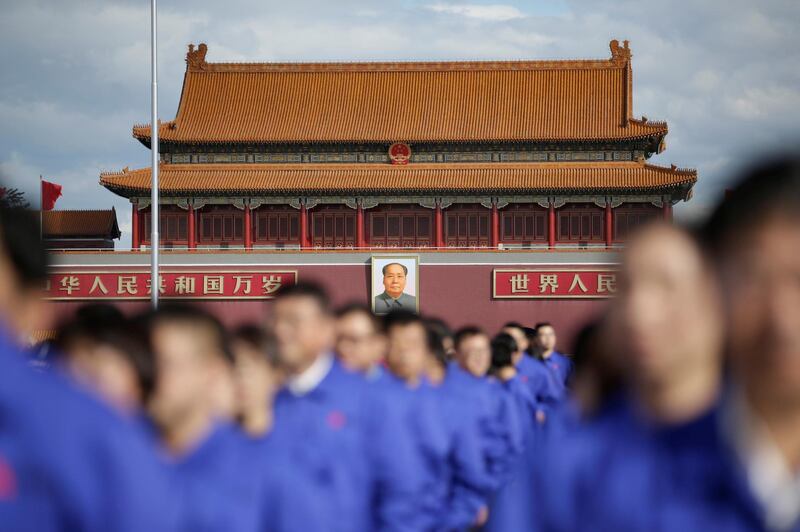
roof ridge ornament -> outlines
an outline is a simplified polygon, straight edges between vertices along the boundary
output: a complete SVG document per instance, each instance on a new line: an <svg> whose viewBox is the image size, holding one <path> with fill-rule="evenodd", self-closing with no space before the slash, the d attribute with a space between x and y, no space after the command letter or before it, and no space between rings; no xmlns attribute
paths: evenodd
<svg viewBox="0 0 800 532"><path fill-rule="evenodd" d="M188 44L188 51L186 56L187 70L191 71L196 70L204 70L207 64L206 60L207 46L205 43L200 43L195 50L195 44Z"/></svg>
<svg viewBox="0 0 800 532"><path fill-rule="evenodd" d="M624 39L622 47L617 39L615 39L610 41L611 61L616 64L623 64L630 61L632 57L631 51L629 47L629 41Z"/></svg>

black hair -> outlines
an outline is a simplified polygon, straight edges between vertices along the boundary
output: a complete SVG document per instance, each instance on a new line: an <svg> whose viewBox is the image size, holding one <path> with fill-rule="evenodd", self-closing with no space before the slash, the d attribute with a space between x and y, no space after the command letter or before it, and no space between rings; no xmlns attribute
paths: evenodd
<svg viewBox="0 0 800 532"><path fill-rule="evenodd" d="M373 313L369 307L363 304L356 302L351 302L336 309L335 315L338 319L353 314L361 314L369 318L374 332L380 332L383 327L381 319Z"/></svg>
<svg viewBox="0 0 800 532"><path fill-rule="evenodd" d="M782 216L796 220L800 219L800 157L792 155L772 159L752 167L745 172L735 188L727 193L725 198L715 209L699 231L701 240L706 250L715 257L719 257L740 244L742 234L752 230L771 218Z"/></svg>
<svg viewBox="0 0 800 532"><path fill-rule="evenodd" d="M471 325L460 328L455 334L454 339L454 344L457 351L460 347L461 343L470 337L482 335L487 335L481 328Z"/></svg>
<svg viewBox="0 0 800 532"><path fill-rule="evenodd" d="M158 326L164 324L186 324L206 328L211 332L217 347L217 351L226 362L232 363L233 359L228 332L219 320L208 312L196 306L185 304L168 303L161 306L156 310L151 312L144 317L143 322L150 334Z"/></svg>
<svg viewBox="0 0 800 532"><path fill-rule="evenodd" d="M524 331L524 327L521 323L512 321L504 324L502 328L514 328L519 329Z"/></svg>
<svg viewBox="0 0 800 532"><path fill-rule="evenodd" d="M507 333L499 333L491 340L491 345L492 359L490 368L490 372L495 372L505 367L513 366L513 353L517 351L518 347L517 343L512 336Z"/></svg>
<svg viewBox="0 0 800 532"><path fill-rule="evenodd" d="M13 267L18 281L24 288L41 288L46 283L48 272L48 257L41 239L39 221L33 212L25 209L1 207L0 212L0 246Z"/></svg>
<svg viewBox="0 0 800 532"><path fill-rule="evenodd" d="M427 321L415 313L407 310L394 310L383 317L383 329L387 333L394 327L403 327L413 325L420 325L425 332L426 338L426 346L428 350L442 365L446 365L445 353L442 344L442 339L434 328L430 326Z"/></svg>
<svg viewBox="0 0 800 532"><path fill-rule="evenodd" d="M387 264L382 267L382 275L386 276L386 271L389 266L396 265L400 266L403 270L405 275L407 276L408 272L408 268L404 265L398 262L393 262Z"/></svg>
<svg viewBox="0 0 800 532"><path fill-rule="evenodd" d="M274 337L261 327L255 325L249 324L238 327L231 335L231 342L241 342L258 351L269 365L276 367L280 366L277 350L277 345Z"/></svg>
<svg viewBox="0 0 800 532"><path fill-rule="evenodd" d="M546 321L544 322L540 322L535 325L535 329L538 334L538 330L543 327L549 327L555 330L555 329L551 323Z"/></svg>
<svg viewBox="0 0 800 532"><path fill-rule="evenodd" d="M71 346L80 341L87 341L94 344L109 346L122 354L135 371L144 401L148 399L153 389L154 377L154 364L151 350L146 335L141 333L135 322L126 318L117 307L102 303L94 303L81 306L71 318L60 325L57 329L54 341L56 357L68 357Z"/></svg>
<svg viewBox="0 0 800 532"><path fill-rule="evenodd" d="M284 285L276 292L275 296L276 300L284 299L293 297L304 298L309 298L313 300L324 314L328 315L332 314L331 301L325 289L320 284L312 282L301 282L293 284Z"/></svg>

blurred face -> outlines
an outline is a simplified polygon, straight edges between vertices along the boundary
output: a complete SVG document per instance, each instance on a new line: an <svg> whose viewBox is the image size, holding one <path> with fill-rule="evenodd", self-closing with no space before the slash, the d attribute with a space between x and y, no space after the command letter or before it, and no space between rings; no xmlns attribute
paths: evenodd
<svg viewBox="0 0 800 532"><path fill-rule="evenodd" d="M111 405L123 412L131 412L141 407L143 398L135 367L131 364L123 353L113 347L86 341L75 341L68 348L68 358L66 362L67 370L79 383L96 392Z"/></svg>
<svg viewBox="0 0 800 532"><path fill-rule="evenodd" d="M670 382L709 364L717 365L721 345L721 330L720 310L715 282L708 273L699 251L693 241L679 229L666 226L654 226L645 230L629 243L619 277L618 296L612 307L612 325L615 353L623 357L622 366L628 368L634 379L643 382Z"/></svg>
<svg viewBox="0 0 800 532"><path fill-rule="evenodd" d="M386 346L385 338L376 331L372 318L362 312L351 312L337 319L336 327L337 337L336 348L339 358L346 367L353 371L366 372L383 359Z"/></svg>
<svg viewBox="0 0 800 532"><path fill-rule="evenodd" d="M549 352L554 350L556 345L556 336L554 328L550 326L542 326L537 329L537 343L543 351Z"/></svg>
<svg viewBox="0 0 800 532"><path fill-rule="evenodd" d="M386 267L383 279L383 284L386 292L390 297L397 298L404 292L407 281L407 276L402 266L398 264L391 264Z"/></svg>
<svg viewBox="0 0 800 532"><path fill-rule="evenodd" d="M275 337L281 362L288 372L292 374L300 373L313 363L319 355L332 348L334 339L334 328L333 319L322 311L319 305L312 297L298 296L292 296L276 300L273 306L273 311L268 324Z"/></svg>
<svg viewBox="0 0 800 532"><path fill-rule="evenodd" d="M397 325L390 328L388 335L389 347L386 360L389 369L398 377L408 382L416 382L422 377L427 366L428 353L427 336L424 326L418 323L406 325Z"/></svg>
<svg viewBox="0 0 800 532"><path fill-rule="evenodd" d="M488 371L491 364L491 347L489 337L483 334L476 334L468 337L462 340L456 353L457 359L461 367L473 375L479 377L485 376Z"/></svg>
<svg viewBox="0 0 800 532"><path fill-rule="evenodd" d="M529 343L524 331L516 327L507 327L502 329L502 332L506 333L513 337L517 345L517 351L515 351L512 358L515 365L519 361L529 347Z"/></svg>
<svg viewBox="0 0 800 532"><path fill-rule="evenodd" d="M723 266L722 277L728 326L728 344L734 371L750 396L789 408L800 408L800 251L800 229L796 220L774 219L768 221L748 235L743 235Z"/></svg>
<svg viewBox="0 0 800 532"><path fill-rule="evenodd" d="M4 254L0 252L0 318L5 326L9 327L19 338L31 334L36 330L46 328L46 324L50 321L51 306L45 304L38 289L29 287L23 287L20 283L13 265Z"/></svg>
<svg viewBox="0 0 800 532"><path fill-rule="evenodd" d="M214 346L213 335L201 327L182 323L163 323L153 328L152 339L156 369L156 379L153 393L150 403L150 413L159 426L169 427L202 410L211 417L214 413L219 365L215 360L219 355L213 352Z"/></svg>
<svg viewBox="0 0 800 532"><path fill-rule="evenodd" d="M237 409L239 413L244 413L267 408L283 382L280 373L268 363L264 356L257 348L246 342L239 341L232 344L235 359L234 372L234 380L236 395Z"/></svg>

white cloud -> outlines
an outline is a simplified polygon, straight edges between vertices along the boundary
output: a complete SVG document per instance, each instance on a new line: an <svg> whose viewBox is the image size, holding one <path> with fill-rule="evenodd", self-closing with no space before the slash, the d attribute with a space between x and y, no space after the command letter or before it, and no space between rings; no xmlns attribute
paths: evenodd
<svg viewBox="0 0 800 532"><path fill-rule="evenodd" d="M439 13L458 15L473 19L490 22L503 22L511 20L525 18L526 15L514 6L497 4L493 5L451 4L438 3L426 6L429 10Z"/></svg>

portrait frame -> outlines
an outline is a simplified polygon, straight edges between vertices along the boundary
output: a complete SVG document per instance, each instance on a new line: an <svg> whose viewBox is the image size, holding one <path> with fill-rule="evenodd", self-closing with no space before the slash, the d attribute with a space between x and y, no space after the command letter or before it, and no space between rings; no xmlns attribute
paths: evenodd
<svg viewBox="0 0 800 532"><path fill-rule="evenodd" d="M414 296L414 307L409 309L418 314L420 308L419 273L419 255L397 254L399 255L383 254L371 256L371 274L370 307L375 315L385 315L389 311L378 307L382 305L378 301L385 291L383 283L383 268L387 265L393 263L399 263L407 268L407 277L406 286L403 291L403 295Z"/></svg>

